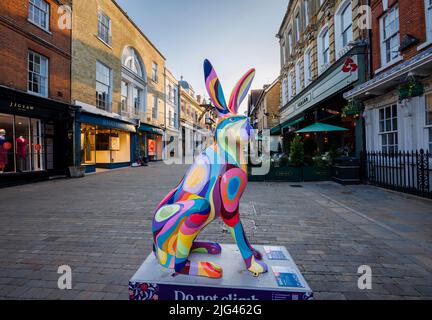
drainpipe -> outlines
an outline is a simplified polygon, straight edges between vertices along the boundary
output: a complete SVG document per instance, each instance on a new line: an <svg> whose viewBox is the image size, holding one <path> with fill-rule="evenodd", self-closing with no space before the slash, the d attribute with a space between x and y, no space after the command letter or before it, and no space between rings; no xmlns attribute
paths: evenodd
<svg viewBox="0 0 432 320"><path fill-rule="evenodd" d="M165 130L163 138L163 153L162 157L166 159L167 158L167 154L165 154L166 150L167 131L166 115L167 111L166 90L167 80L166 71L166 67L164 67L164 126Z"/></svg>
<svg viewBox="0 0 432 320"><path fill-rule="evenodd" d="M371 29L368 29L368 66L368 77L367 81L373 78L373 71L372 50L372 28L369 28ZM365 122L363 118L362 124L363 128L362 132L363 132L362 136L363 142L363 155L366 155L366 131ZM371 0L367 0L367 4L370 9L371 7ZM372 27L373 20L372 22L372 16L370 17L371 21L371 27Z"/></svg>

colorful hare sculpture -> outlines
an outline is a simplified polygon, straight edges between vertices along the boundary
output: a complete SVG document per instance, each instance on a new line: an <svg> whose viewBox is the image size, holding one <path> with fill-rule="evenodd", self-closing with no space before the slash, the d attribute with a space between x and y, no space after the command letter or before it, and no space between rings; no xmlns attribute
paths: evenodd
<svg viewBox="0 0 432 320"><path fill-rule="evenodd" d="M238 108L242 101L246 97L255 73L254 69L249 70L239 81L234 88L227 107L219 80L214 69L208 60L204 60L205 83L208 93L217 111L218 119L214 144L205 149L197 158L178 185L159 204L153 219L152 226L154 244L153 250L161 265L167 268L173 268L176 273L214 278L220 278L223 274L221 267L211 262L195 262L188 259L190 252L202 252L210 254L219 254L222 248L218 243L194 241L202 229L216 218L221 217L231 233L239 249L248 270L255 276L267 271L267 266L261 261L262 255L250 245L246 237L244 229L240 220L239 207L240 199L247 183L247 169L243 152L239 152L241 143L245 144L249 139L252 129L246 116L237 115ZM236 141L230 144L226 141Z"/></svg>

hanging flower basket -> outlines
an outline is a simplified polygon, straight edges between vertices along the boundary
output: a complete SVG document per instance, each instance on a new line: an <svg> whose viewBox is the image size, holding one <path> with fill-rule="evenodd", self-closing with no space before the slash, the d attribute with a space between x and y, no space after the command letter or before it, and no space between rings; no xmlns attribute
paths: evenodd
<svg viewBox="0 0 432 320"><path fill-rule="evenodd" d="M352 101L350 101L342 110L342 116L343 118L354 117L354 118L360 115L361 111L361 108L359 104Z"/></svg>
<svg viewBox="0 0 432 320"><path fill-rule="evenodd" d="M409 77L406 82L402 83L399 88L399 99L400 101L414 97L423 95L424 93L424 85L420 82L419 82L413 77Z"/></svg>

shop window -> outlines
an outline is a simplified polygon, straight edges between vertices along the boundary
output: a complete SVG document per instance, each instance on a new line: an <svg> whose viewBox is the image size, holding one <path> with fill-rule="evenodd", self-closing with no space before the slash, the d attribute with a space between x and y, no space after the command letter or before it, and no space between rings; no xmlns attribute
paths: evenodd
<svg viewBox="0 0 432 320"><path fill-rule="evenodd" d="M31 170L35 171L39 171L44 169L44 152L47 153L47 150L43 140L42 131L42 124L40 120L36 119L30 119L30 152Z"/></svg>
<svg viewBox="0 0 432 320"><path fill-rule="evenodd" d="M400 41L399 28L399 11L397 6L395 6L386 13L380 20L380 31L381 43L381 61L382 67L392 62L397 59L400 55L399 50Z"/></svg>
<svg viewBox="0 0 432 320"><path fill-rule="evenodd" d="M0 174L7 172L15 172L15 164L14 157L15 153L14 132L14 116L5 114L0 114Z"/></svg>
<svg viewBox="0 0 432 320"><path fill-rule="evenodd" d="M55 134L54 125L50 123L45 123L43 132L44 136L45 150L44 154L46 158L46 169L49 170L54 169L54 136Z"/></svg>
<svg viewBox="0 0 432 320"><path fill-rule="evenodd" d="M48 31L49 29L49 5L46 1L42 0L30 0L29 3L29 10L28 17L29 21L41 28Z"/></svg>
<svg viewBox="0 0 432 320"><path fill-rule="evenodd" d="M110 112L110 107L111 85L111 69L106 66L98 61L96 63L96 104L97 108L105 110Z"/></svg>
<svg viewBox="0 0 432 320"><path fill-rule="evenodd" d="M28 91L42 96L47 97L48 95L48 59L41 55L32 51L28 51Z"/></svg>
<svg viewBox="0 0 432 320"><path fill-rule="evenodd" d="M106 14L99 10L98 15L98 37L104 42L109 45L113 44L112 43L112 38L111 33L112 35L111 24L111 20Z"/></svg>
<svg viewBox="0 0 432 320"><path fill-rule="evenodd" d="M397 105L391 105L379 109L379 132L381 144L382 151L386 153L394 153L398 151L398 133L397 110Z"/></svg>
<svg viewBox="0 0 432 320"><path fill-rule="evenodd" d="M0 114L0 173L39 171L45 169L45 163L48 150L44 138L41 120L4 114Z"/></svg>
<svg viewBox="0 0 432 320"><path fill-rule="evenodd" d="M425 123L427 147L430 152L432 152L432 94L428 94L427 96L426 94L426 104L425 119Z"/></svg>

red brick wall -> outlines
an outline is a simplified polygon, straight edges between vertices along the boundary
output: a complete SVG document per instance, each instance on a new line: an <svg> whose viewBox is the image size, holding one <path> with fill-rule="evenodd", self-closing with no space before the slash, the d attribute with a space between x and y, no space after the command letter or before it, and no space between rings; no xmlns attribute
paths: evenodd
<svg viewBox="0 0 432 320"><path fill-rule="evenodd" d="M418 54L417 47L426 40L425 32L426 33L424 6L424 0L388 0L388 6L390 8L398 3L399 9L400 38L401 42L406 34L409 34L421 41L417 44L413 45L401 52L404 59L404 61L411 58L417 54ZM372 48L373 70L376 70L381 67L380 38L379 19L383 14L382 0L372 0L371 7L372 5Z"/></svg>
<svg viewBox="0 0 432 320"><path fill-rule="evenodd" d="M5 0L0 2L0 84L8 86L20 90L27 91L27 67L28 51L32 50L48 58L49 60L49 98L69 103L71 98L70 95L70 80L71 76L70 72L71 56L71 30L67 29L63 30L59 28L58 23L59 18L57 1L48 0L50 7L50 12L49 33L43 30L28 21L28 0Z"/></svg>

